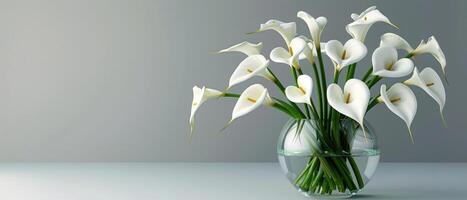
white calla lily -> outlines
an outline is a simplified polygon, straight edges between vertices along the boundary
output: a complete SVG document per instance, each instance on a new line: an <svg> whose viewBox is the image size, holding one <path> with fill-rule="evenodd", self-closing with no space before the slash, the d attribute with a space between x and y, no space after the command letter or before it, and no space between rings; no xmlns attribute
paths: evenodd
<svg viewBox="0 0 467 200"><path fill-rule="evenodd" d="M396 34L392 33L386 33L381 36L380 46L389 46L398 49L402 49L410 53L414 50L410 44L404 39L400 36Z"/></svg>
<svg viewBox="0 0 467 200"><path fill-rule="evenodd" d="M361 42L355 39L350 39L343 45L340 41L334 40L328 41L325 47L326 54L331 58L335 65L336 70L339 71L344 67L357 62L364 58L367 52L366 46Z"/></svg>
<svg viewBox="0 0 467 200"><path fill-rule="evenodd" d="M407 58L403 58L398 60L398 56L397 51L395 48L387 46L377 47L372 56L373 72L374 76L375 75L383 77L392 77L390 78L402 77L408 75L413 71L414 66L413 61Z"/></svg>
<svg viewBox="0 0 467 200"><path fill-rule="evenodd" d="M273 101L272 100L269 96L268 92L266 88L260 84L255 84L248 87L248 88L243 91L234 107L231 120L230 120L229 124L235 120L236 119L249 113L262 105L272 105Z"/></svg>
<svg viewBox="0 0 467 200"><path fill-rule="evenodd" d="M193 99L191 109L190 117L189 121L190 125L191 133L193 133L194 127L194 117L196 112L203 103L209 99L214 98L221 97L224 93L214 89L210 89L205 87L199 88L198 86L194 86L193 89Z"/></svg>
<svg viewBox="0 0 467 200"><path fill-rule="evenodd" d="M423 39L421 42L415 49L402 37L393 33L386 33L381 36L380 46L389 46L393 47L397 49L402 49L406 51L409 55L414 56L422 54L431 54L438 62L443 70L443 74L446 74L445 67L446 69L446 58L435 37L433 36L430 37L426 43Z"/></svg>
<svg viewBox="0 0 467 200"><path fill-rule="evenodd" d="M311 105L311 99L310 101L313 86L313 82L311 77L307 75L300 75L297 79L298 88L297 86L288 86L285 90L286 97L291 101L295 103L305 103Z"/></svg>
<svg viewBox="0 0 467 200"><path fill-rule="evenodd" d="M261 32L269 30L273 30L279 33L285 41L288 47L290 47L290 43L295 36L296 34L296 23L294 22L288 22L288 23L277 20L272 19L263 24L260 25L260 29L259 29L255 32Z"/></svg>
<svg viewBox="0 0 467 200"><path fill-rule="evenodd" d="M300 57L304 51L312 51L309 48L308 44L304 38L305 37L298 36L300 37L295 37L290 43L289 51L281 47L277 47L272 50L270 54L270 56L271 60L275 62L280 63L286 64L292 67L299 68L299 64L298 61ZM311 55L310 53L306 52L305 53L307 54L304 54L305 58ZM303 56L301 57L304 58Z"/></svg>
<svg viewBox="0 0 467 200"><path fill-rule="evenodd" d="M226 88L228 89L235 85L247 80L255 76L260 76L265 78L269 80L274 80L274 77L267 68L269 64L269 60L267 60L263 55L257 54L259 55L253 55L249 56L242 61L238 66L231 76L229 82L229 86Z"/></svg>
<svg viewBox="0 0 467 200"><path fill-rule="evenodd" d="M404 82L405 84L417 86L423 90L437 102L439 106L439 110L444 124L445 122L443 113L443 109L446 101L446 96L445 89L442 83L441 79L436 72L436 71L431 68L427 67L428 68L424 68L420 73L416 67L414 70L412 77Z"/></svg>
<svg viewBox="0 0 467 200"><path fill-rule="evenodd" d="M353 38L363 42L365 39L368 31L373 24L377 22L384 22L393 26L397 28L398 27L391 23L389 19L385 16L377 9L376 10L376 6L374 6L367 9L360 14L352 14L351 17L354 21L346 26L346 30Z"/></svg>
<svg viewBox="0 0 467 200"><path fill-rule="evenodd" d="M412 53L414 55L424 54L427 53L432 55L439 63L441 67L444 74L445 74L446 60L445 56L436 39L433 35L428 40L427 42L422 41Z"/></svg>
<svg viewBox="0 0 467 200"><path fill-rule="evenodd" d="M247 56L260 54L263 44L260 42L256 44L254 44L246 41L238 44L234 45L230 47L219 51L219 53L232 52L240 52L246 54Z"/></svg>
<svg viewBox="0 0 467 200"><path fill-rule="evenodd" d="M383 84L380 89L380 97L377 99L381 102L384 102L387 107L390 110L399 117L406 123L412 142L413 144L414 142L413 136L411 130L411 124L414 118L417 111L417 101L415 95L409 87L401 83L397 83L387 90L386 89L386 85Z"/></svg>
<svg viewBox="0 0 467 200"><path fill-rule="evenodd" d="M334 83L328 86L327 91L327 100L330 106L340 113L354 120L360 124L365 134L365 129L363 128L364 116L366 112L368 105L370 97L370 93L369 89L365 83L360 80L356 79L349 79L345 84L343 91L340 86Z"/></svg>
<svg viewBox="0 0 467 200"><path fill-rule="evenodd" d="M307 24L311 37L315 44L314 44L317 49L320 49L320 41L321 34L327 23L327 18L323 17L320 17L316 18L316 19L304 11L300 11L297 13L297 17L303 20Z"/></svg>
<svg viewBox="0 0 467 200"><path fill-rule="evenodd" d="M298 59L301 60L307 59L309 63L314 63L314 56L316 56L317 55L316 50L312 42L308 42L301 54L299 55Z"/></svg>

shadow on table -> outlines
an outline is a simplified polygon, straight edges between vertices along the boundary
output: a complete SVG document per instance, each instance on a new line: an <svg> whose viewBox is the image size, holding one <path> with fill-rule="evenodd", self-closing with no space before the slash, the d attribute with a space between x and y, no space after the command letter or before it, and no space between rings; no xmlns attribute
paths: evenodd
<svg viewBox="0 0 467 200"><path fill-rule="evenodd" d="M446 199L453 200L462 199L466 199L465 194L465 190L454 189L448 190L436 189L429 190L419 189L402 190L391 190L381 191L379 194L376 190L374 194L357 194L350 199L373 199L377 200L386 199L421 199L425 200L434 199Z"/></svg>

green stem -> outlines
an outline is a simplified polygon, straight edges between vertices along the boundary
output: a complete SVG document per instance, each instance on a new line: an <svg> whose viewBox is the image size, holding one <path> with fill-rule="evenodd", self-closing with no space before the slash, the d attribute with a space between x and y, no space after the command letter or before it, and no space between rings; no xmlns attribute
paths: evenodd
<svg viewBox="0 0 467 200"><path fill-rule="evenodd" d="M356 190L356 187L351 177L351 176L350 172L345 164L346 163L343 163L341 159L337 157L332 157L334 158L330 158L334 161L334 163L338 170L341 174L344 179L345 184L346 184L349 189L349 190L354 191Z"/></svg>
<svg viewBox="0 0 467 200"><path fill-rule="evenodd" d="M374 76L371 80L367 82L367 86L368 86L370 90L372 87L373 86L379 81L383 78L379 76Z"/></svg>
<svg viewBox="0 0 467 200"><path fill-rule="evenodd" d="M302 119L307 117L297 110L292 106L286 102L283 101L277 98L272 97L272 98L275 102L279 104L285 108L295 116L296 116L295 119Z"/></svg>
<svg viewBox="0 0 467 200"><path fill-rule="evenodd" d="M333 178L334 182L337 186L340 192L345 192L345 187L340 175L335 171L337 170L333 170L332 167L325 158L319 157L320 163L323 167L324 170L328 175L329 176Z"/></svg>
<svg viewBox="0 0 467 200"><path fill-rule="evenodd" d="M318 73L318 69L315 63L313 61L312 66L312 67L314 74L315 82L318 92L317 90L319 103L320 112L319 116L323 116L323 106L322 91L320 79L320 77Z"/></svg>
<svg viewBox="0 0 467 200"><path fill-rule="evenodd" d="M339 114L335 109L331 108L330 109L330 113L329 120L331 121L332 131L332 135L335 145L336 143L336 148L338 154L342 149L342 146L340 140L340 134L339 129L340 125ZM338 84L340 72L341 71L335 70L334 74L333 83Z"/></svg>
<svg viewBox="0 0 467 200"><path fill-rule="evenodd" d="M223 97L232 97L236 98L240 97L240 94L230 93L225 93L224 92Z"/></svg>
<svg viewBox="0 0 467 200"><path fill-rule="evenodd" d="M271 74L273 76L273 80L272 80L274 84L278 87L284 96L286 97L285 90L285 88L281 82L273 72L269 69L268 70ZM304 116L300 108L293 102L292 103L289 99L289 103L294 107L294 109L301 113L301 115L303 115Z"/></svg>
<svg viewBox="0 0 467 200"><path fill-rule="evenodd" d="M328 104L327 101L326 86L327 84L325 70L323 62L321 50L319 46L318 46L317 50L318 58L320 66L321 81L321 85L322 89L321 89L323 100L323 107L322 120L324 120L323 124L325 124L325 127L328 127L327 123L328 123L326 119L327 113Z"/></svg>
<svg viewBox="0 0 467 200"><path fill-rule="evenodd" d="M296 113L291 112L289 109L285 108L282 104L278 103L274 103L271 105L274 109L275 108L287 114L293 118L298 119L302 118L301 117L301 116L296 114Z"/></svg>
<svg viewBox="0 0 467 200"><path fill-rule="evenodd" d="M373 71L372 65L364 75L362 79L363 82L366 82L368 78L369 78Z"/></svg>
<svg viewBox="0 0 467 200"><path fill-rule="evenodd" d="M358 185L361 190L364 186L364 183L360 172L358 167L354 159L352 158L354 157L349 156L348 159L350 164L352 168L358 184Z"/></svg>
<svg viewBox="0 0 467 200"><path fill-rule="evenodd" d="M357 63L353 63L355 64L351 64L348 68L346 79L346 81L353 78L354 76Z"/></svg>

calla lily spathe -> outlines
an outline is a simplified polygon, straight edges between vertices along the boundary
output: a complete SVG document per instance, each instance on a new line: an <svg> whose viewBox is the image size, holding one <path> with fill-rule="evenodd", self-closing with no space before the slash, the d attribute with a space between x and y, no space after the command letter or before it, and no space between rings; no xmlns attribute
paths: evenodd
<svg viewBox="0 0 467 200"><path fill-rule="evenodd" d="M289 51L281 47L277 47L275 48L271 51L270 56L271 60L275 62L280 63L286 64L292 67L299 68L299 65L298 60L300 59L300 55L303 55L302 58L312 57L308 44L304 38L302 37L295 37L291 42L290 44ZM301 54L304 53L306 54Z"/></svg>
<svg viewBox="0 0 467 200"><path fill-rule="evenodd" d="M417 111L417 101L415 95L410 88L405 85L401 83L397 83L387 90L386 89L386 85L383 84L380 89L380 96L378 100L385 103L389 110L390 110L399 117L406 123L412 142L414 142L413 136L411 130L411 124L414 118Z"/></svg>
<svg viewBox="0 0 467 200"><path fill-rule="evenodd" d="M413 61L407 58L403 58L398 60L398 56L397 51L395 48L387 46L377 47L372 56L373 72L374 76L375 75L383 77L392 77L390 78L402 77L408 75L413 71L414 66Z"/></svg>
<svg viewBox="0 0 467 200"><path fill-rule="evenodd" d="M267 68L269 64L269 60L268 60L262 55L257 54L259 55L253 55L249 56L242 61L238 66L231 76L229 82L229 86L226 88L228 89L235 85L247 80L255 76L260 76L265 78L269 80L273 80L275 78L274 77Z"/></svg>
<svg viewBox="0 0 467 200"><path fill-rule="evenodd" d="M365 39L368 31L373 24L377 22L383 22L391 25L397 28L398 27L391 23L389 19L385 16L377 9L376 10L376 6L372 6L364 11L360 14L355 14L354 12L351 16L351 17L354 21L346 26L346 30L353 38L363 42Z"/></svg>
<svg viewBox="0 0 467 200"><path fill-rule="evenodd" d="M193 89L193 99L191 108L191 112L189 121L190 125L191 133L193 133L194 127L194 117L196 112L203 103L209 99L219 97L223 95L223 93L217 90L204 87L200 88L198 86L194 86Z"/></svg>
<svg viewBox="0 0 467 200"><path fill-rule="evenodd" d="M356 79L349 79L345 84L343 91L340 86L334 83L328 86L327 91L327 100L330 106L340 113L354 120L360 124L364 132L366 131L363 127L364 118L368 105L370 97L370 93L369 89L365 83L360 80Z"/></svg>
<svg viewBox="0 0 467 200"><path fill-rule="evenodd" d="M316 19L304 11L300 11L297 13L297 17L303 20L307 24L311 37L314 42L314 47L315 45L316 49L320 49L320 41L321 34L327 23L327 18L321 16L321 17L316 18Z"/></svg>
<svg viewBox="0 0 467 200"><path fill-rule="evenodd" d="M230 47L219 51L219 53L232 52L240 52L245 54L248 56L260 54L263 46L264 45L260 42L256 44L254 44L246 41L238 44L234 45Z"/></svg>
<svg viewBox="0 0 467 200"><path fill-rule="evenodd" d="M444 123L443 109L446 101L446 96L445 89L442 83L441 79L435 71L431 68L427 67L428 68L424 68L420 73L416 67L414 70L412 77L404 82L405 84L409 85L413 85L418 87L422 89L430 96L439 104L439 110Z"/></svg>
<svg viewBox="0 0 467 200"><path fill-rule="evenodd" d="M435 37L433 36L430 37L426 43L423 39L421 42L417 47L418 48L413 49L411 45L404 39L400 36L396 34L392 33L387 33L383 35L382 34L381 39L380 46L389 46L393 47L397 49L402 49L406 51L411 55L414 56L422 54L430 54L437 60L440 65L442 69L445 75L446 62L446 58Z"/></svg>
<svg viewBox="0 0 467 200"><path fill-rule="evenodd" d="M235 120L236 119L249 113L262 105L272 105L273 103L272 99L270 97L266 88L260 84L255 84L248 87L248 88L243 91L234 107L231 120L230 120L229 124Z"/></svg>
<svg viewBox="0 0 467 200"><path fill-rule="evenodd" d="M269 30L273 30L280 34L286 43L289 48L292 40L296 35L296 23L294 22L288 22L288 23L277 20L271 19L265 23L260 25L260 28L255 32L261 32Z"/></svg>
<svg viewBox="0 0 467 200"><path fill-rule="evenodd" d="M414 50L410 44L404 39L398 35L393 33L386 33L381 36L380 46L389 46L397 49L401 49L406 51L409 53L410 53Z"/></svg>
<svg viewBox="0 0 467 200"><path fill-rule="evenodd" d="M331 58L335 65L336 70L339 71L344 67L357 62L364 58L367 52L366 46L361 42L355 39L350 39L343 45L340 41L334 40L328 41L325 47L326 54Z"/></svg>
<svg viewBox="0 0 467 200"><path fill-rule="evenodd" d="M432 55L439 63L441 67L444 74L445 74L446 61L445 56L436 39L433 35L425 42L422 40L418 47L411 53L415 55L423 54L427 53Z"/></svg>
<svg viewBox="0 0 467 200"><path fill-rule="evenodd" d="M286 97L291 101L295 103L305 103L311 105L311 95L313 86L313 82L311 77L307 75L300 75L297 79L298 88L297 86L288 86L285 90Z"/></svg>

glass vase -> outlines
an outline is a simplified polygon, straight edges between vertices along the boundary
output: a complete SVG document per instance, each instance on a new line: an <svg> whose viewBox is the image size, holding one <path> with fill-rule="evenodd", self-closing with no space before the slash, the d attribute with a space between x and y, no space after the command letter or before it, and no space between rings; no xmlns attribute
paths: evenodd
<svg viewBox="0 0 467 200"><path fill-rule="evenodd" d="M373 175L379 162L380 154L375 135L373 130L365 120L364 124L365 130L351 119L346 119L338 120L339 123L331 130L324 130L319 127L334 127L334 123L332 126L322 126L327 121L318 121L311 119L291 119L285 124L278 141L277 151L279 162L283 171L290 182L298 191L305 195L316 199L331 198L345 198L350 197L356 194L364 188Z"/></svg>

